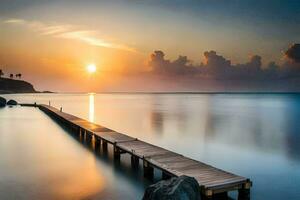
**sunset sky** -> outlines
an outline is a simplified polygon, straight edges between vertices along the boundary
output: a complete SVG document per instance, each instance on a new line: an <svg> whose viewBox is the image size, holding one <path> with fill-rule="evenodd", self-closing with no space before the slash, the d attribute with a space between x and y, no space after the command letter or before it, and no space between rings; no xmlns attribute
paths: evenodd
<svg viewBox="0 0 300 200"><path fill-rule="evenodd" d="M24 79L33 83L38 90L66 91L73 92L95 92L102 91L134 89L138 83L145 81L144 89L146 90L158 83L145 74L155 68L158 61L150 62L157 58L149 56L156 50L161 50L165 55L165 59L176 60L179 55L188 56L189 65L198 66L207 61L209 56L216 56L211 51L231 61L230 66L249 62L249 66L257 60L262 62L261 67L268 66L272 60L278 65L284 65L286 52L291 45L300 41L300 1L292 0L189 0L116 0L111 1L89 0L82 1L76 0L0 0L0 67L6 74L13 73L22 73ZM98 67L96 73L90 74L85 68L90 64L94 64ZM173 83L166 80L162 83L167 87L172 87ZM168 78L176 75L167 73ZM183 61L184 67L187 62ZM259 55L260 59L254 55Z"/></svg>

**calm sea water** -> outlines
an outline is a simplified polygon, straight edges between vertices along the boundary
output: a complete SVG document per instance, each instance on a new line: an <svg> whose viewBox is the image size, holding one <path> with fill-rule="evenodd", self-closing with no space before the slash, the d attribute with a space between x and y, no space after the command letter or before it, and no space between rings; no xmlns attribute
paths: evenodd
<svg viewBox="0 0 300 200"><path fill-rule="evenodd" d="M286 199L293 200L300 199L300 95L259 94L126 94L28 94L24 95L2 95L8 98L12 98L24 103L49 103L57 108L62 107L64 111L73 114L115 130L171 150L184 155L210 164L237 174L251 178L254 184L251 193L252 199L259 200L273 199L278 200ZM87 146L81 144L66 131L38 109L21 107L0 109L0 199L139 199L143 196L144 188L151 183L143 178L140 171L137 175L130 168L130 164L127 157L121 159L121 164L117 164L108 156L95 155ZM235 192L229 195L235 197Z"/></svg>

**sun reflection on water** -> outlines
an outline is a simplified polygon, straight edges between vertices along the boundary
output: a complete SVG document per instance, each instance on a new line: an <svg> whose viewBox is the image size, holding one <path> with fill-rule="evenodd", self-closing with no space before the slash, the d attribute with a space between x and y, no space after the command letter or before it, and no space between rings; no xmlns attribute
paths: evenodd
<svg viewBox="0 0 300 200"><path fill-rule="evenodd" d="M94 102L95 93L89 93L89 120L90 122L94 122L95 118L94 115L95 117L94 109L95 111Z"/></svg>

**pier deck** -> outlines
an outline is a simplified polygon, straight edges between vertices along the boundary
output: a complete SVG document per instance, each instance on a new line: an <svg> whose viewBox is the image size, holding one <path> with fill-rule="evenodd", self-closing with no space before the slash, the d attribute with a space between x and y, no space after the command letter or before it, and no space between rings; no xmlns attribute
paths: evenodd
<svg viewBox="0 0 300 200"><path fill-rule="evenodd" d="M251 183L249 179L225 171L195 160L188 158L184 156L168 150L145 142L90 122L67 113L65 113L53 107L46 105L37 105L41 110L67 125L79 134L85 133L87 137L94 137L95 141L99 143L102 142L102 147L107 149L107 143L113 144L115 159L119 159L122 153L127 153L131 155L131 161L132 165L138 167L139 160L142 160L144 169L144 176L153 177L153 169L156 168L162 171L163 178L168 178L174 176L179 176L184 175L194 177L198 182L200 186L202 196L209 198L218 193L225 193L229 191L238 190L239 192L239 199L249 199Z"/></svg>

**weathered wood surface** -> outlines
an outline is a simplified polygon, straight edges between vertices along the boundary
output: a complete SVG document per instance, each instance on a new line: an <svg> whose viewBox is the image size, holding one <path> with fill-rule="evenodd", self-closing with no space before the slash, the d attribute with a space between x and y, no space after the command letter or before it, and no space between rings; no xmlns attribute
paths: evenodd
<svg viewBox="0 0 300 200"><path fill-rule="evenodd" d="M111 132L94 132L95 134L96 135L103 139L112 144L116 144L124 142L133 141L137 139L114 131L109 131Z"/></svg>
<svg viewBox="0 0 300 200"><path fill-rule="evenodd" d="M128 151L126 152L131 152L131 154L135 155L141 158L145 158L150 157L155 155L159 155L164 154L169 152L169 151L164 149L150 144L139 140L135 140L135 141L126 142L119 144L116 145L123 150Z"/></svg>
<svg viewBox="0 0 300 200"><path fill-rule="evenodd" d="M247 179L222 170L216 168L198 161L188 158L178 154L156 146L146 143L142 141L137 140L135 141L125 142L117 145L118 147L139 157L142 158L151 164L158 168L176 176L187 175L196 178L199 184L207 188L211 188L215 186L221 185L231 184L234 182L243 182L247 181Z"/></svg>
<svg viewBox="0 0 300 200"><path fill-rule="evenodd" d="M157 168L168 174L175 176L187 175L195 178L201 187L203 193L207 193L208 190L212 194L240 189L251 186L251 183L249 179L230 173L198 161L188 158L184 156L157 146L141 141L137 139L112 130L77 117L63 112L53 107L45 105L39 105L39 108L44 111L50 113L58 118L62 119L74 126L78 127L111 144L125 152L137 157L145 161L152 166Z"/></svg>

